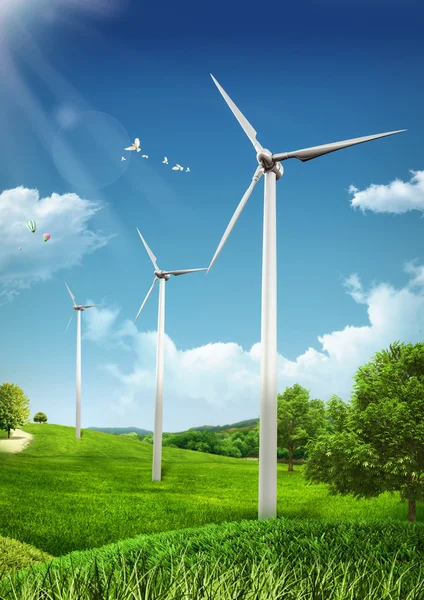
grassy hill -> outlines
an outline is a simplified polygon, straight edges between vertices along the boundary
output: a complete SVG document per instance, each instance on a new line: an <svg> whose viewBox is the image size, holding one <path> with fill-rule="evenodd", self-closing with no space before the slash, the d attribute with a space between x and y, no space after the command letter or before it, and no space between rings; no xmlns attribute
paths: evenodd
<svg viewBox="0 0 424 600"><path fill-rule="evenodd" d="M0 533L30 544L55 556L99 546L138 535L222 522L257 518L258 466L255 462L168 447L163 448L163 481L152 483L151 476L153 446L132 439L83 429L81 439L75 439L75 428L49 424L41 426L34 424L22 428L36 437L23 452L13 455L0 455L1 482L0 491ZM385 494L376 499L353 501L349 498L338 497L329 499L326 484L306 486L300 467L290 474L285 465L278 465L278 514L290 517L330 518L366 516L405 519L406 507L390 494ZM417 520L422 509L417 506Z"/></svg>
<svg viewBox="0 0 424 600"><path fill-rule="evenodd" d="M187 431L207 431L225 433L232 433L237 430L247 430L255 428L259 422L259 418L255 418L221 426L211 426L207 425L191 428L187 430L174 433L184 433ZM93 431L97 431L116 435L120 435L134 432L141 436L154 433L152 431L134 427L118 427L114 428L100 427L89 427L86 429Z"/></svg>
<svg viewBox="0 0 424 600"><path fill-rule="evenodd" d="M167 447L163 448L163 477L161 482L151 482L152 446L132 439L83 429L81 439L75 439L75 428L48 424L41 426L33 424L21 428L34 435L34 440L23 452L13 455L0 454L1 483L0 490L0 533L57 557L76 550L75 560L92 569L92 550L116 572L116 585L122 585L122 569L117 547L122 549L131 568L140 549L144 548L142 561L137 568L143 572L157 565L164 569L163 589L169 589L170 557L172 553L176 564L188 543L187 564L205 559L210 570L216 558L222 570L235 562L243 566L248 563L247 581L269 581L269 585L277 585L272 577L249 564L269 552L269 564L282 571L288 567L294 582L291 589L301 590L295 586L311 585L311 576L330 582L334 591L344 580L347 586L356 586L357 597L381 598L381 581L389 582L389 570L394 565L411 569L416 557L424 564L423 530L419 522L414 528L406 521L407 505L399 502L399 495L386 493L375 499L357 500L350 497L329 497L327 485L306 485L300 466L290 473L285 466L278 466L278 515L284 520L257 522L258 464L254 462ZM367 570L361 559L377 560L375 548L386 560L384 569L365 582L375 586L374 595L366 595L358 578ZM328 573L314 572L313 559L319 555ZM95 597L109 599L123 596L119 592L99 594ZM424 505L417 504L417 521L424 520ZM343 569L353 555L348 578ZM239 566L232 585L242 580ZM238 597L273 598L265 594ZM79 600L94 597L81 592ZM412 573L403 579L411 586ZM395 564L394 554L399 551L401 555ZM177 594L163 598L183 598ZM200 591L196 598L207 598ZM69 559L62 567L69 569ZM337 598L322 594L322 598Z"/></svg>

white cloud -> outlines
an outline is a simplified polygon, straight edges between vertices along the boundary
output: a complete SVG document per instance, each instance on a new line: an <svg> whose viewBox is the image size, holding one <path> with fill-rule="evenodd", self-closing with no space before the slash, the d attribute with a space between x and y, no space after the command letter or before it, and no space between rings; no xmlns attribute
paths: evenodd
<svg viewBox="0 0 424 600"><path fill-rule="evenodd" d="M398 179L393 181L387 185L380 185L372 184L366 189L361 191L353 185L350 186L348 191L354 196L351 202L351 206L360 208L364 213L367 209L377 213L388 213L401 214L413 210L424 211L424 170L418 171L409 170L412 176L409 182L404 182Z"/></svg>
<svg viewBox="0 0 424 600"><path fill-rule="evenodd" d="M424 266L416 266L416 261L413 261L406 264L405 269L406 272L412 275L412 278L409 284L411 288L418 287L424 287Z"/></svg>
<svg viewBox="0 0 424 600"><path fill-rule="evenodd" d="M0 194L0 235L2 242L0 246L0 304L10 301L21 290L30 287L33 283L51 278L54 272L80 264L84 256L105 245L110 238L89 230L89 221L101 207L100 203L88 201L73 193L60 195L55 193L48 197L40 199L38 190L25 188L21 186L14 189L6 190ZM26 227L27 220L35 220L37 224L37 232L31 233ZM42 234L46 232L51 233L51 238L47 243L43 243ZM20 252L17 247L23 247Z"/></svg>
<svg viewBox="0 0 424 600"><path fill-rule="evenodd" d="M107 309L95 308L91 308L84 312L85 320L85 326L84 337L91 341L98 342L109 339L112 328L116 321L121 309L112 307ZM99 303L90 299L87 302L88 305Z"/></svg>
<svg viewBox="0 0 424 600"><path fill-rule="evenodd" d="M311 396L327 400L335 393L349 401L354 375L358 367L368 361L375 352L387 347L397 339L408 343L422 341L424 334L424 267L409 263L405 269L412 277L404 288L397 289L388 283L380 283L365 291L357 275L351 275L344 284L355 302L367 305L368 320L363 326L346 326L343 330L331 332L318 337L320 349L309 348L292 362L279 354L278 361L280 392L297 382L309 389ZM249 351L234 343L213 343L187 350L179 350L171 339L166 335L165 352L165 396L172 401L174 417L181 409L184 418L184 411L197 405L216 410L215 422L230 422L236 418L257 417L259 409L260 344L255 344ZM106 365L105 369L116 381L115 402L110 404L111 409L127 419L143 415L144 426L152 427L152 423L145 423L146 410L152 411L155 386L156 332L139 332L128 320L114 335L115 341L126 339L134 357L132 367L124 369L115 364ZM187 426L187 415L184 420L175 421L174 429L168 424L169 431ZM128 352L124 364L128 365Z"/></svg>
<svg viewBox="0 0 424 600"><path fill-rule="evenodd" d="M358 275L356 273L353 273L345 280L344 284L348 291L349 295L351 295L355 302L362 304L366 304L366 296L363 291Z"/></svg>

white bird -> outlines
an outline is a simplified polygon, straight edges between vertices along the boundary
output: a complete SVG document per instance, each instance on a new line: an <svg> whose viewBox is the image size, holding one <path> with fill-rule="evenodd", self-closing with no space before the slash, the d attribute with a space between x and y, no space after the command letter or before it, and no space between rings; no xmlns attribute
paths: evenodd
<svg viewBox="0 0 424 600"><path fill-rule="evenodd" d="M140 152L140 142L139 138L135 138L134 142L133 143L130 147L125 148L126 151L132 151L137 150L135 151Z"/></svg>
<svg viewBox="0 0 424 600"><path fill-rule="evenodd" d="M177 164L173 167L172 166L172 170L177 170L182 171L183 169L183 167L181 165Z"/></svg>
<svg viewBox="0 0 424 600"><path fill-rule="evenodd" d="M148 156L148 155L143 154L142 157L142 158L146 158L147 160Z"/></svg>
<svg viewBox="0 0 424 600"><path fill-rule="evenodd" d="M186 172L190 172L190 168L188 166L186 169Z"/></svg>
<svg viewBox="0 0 424 600"><path fill-rule="evenodd" d="M166 156L165 156L163 161L162 162L162 163L167 164L168 164L168 160Z"/></svg>
<svg viewBox="0 0 424 600"><path fill-rule="evenodd" d="M126 158L122 157L121 158L121 162L126 160Z"/></svg>

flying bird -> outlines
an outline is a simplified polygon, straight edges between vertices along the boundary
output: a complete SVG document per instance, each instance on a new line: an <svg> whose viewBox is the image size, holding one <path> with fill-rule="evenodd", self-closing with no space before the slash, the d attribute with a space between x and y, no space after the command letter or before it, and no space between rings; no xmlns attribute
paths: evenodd
<svg viewBox="0 0 424 600"><path fill-rule="evenodd" d="M140 146L140 142L139 138L135 138L134 142L133 143L130 147L125 148L126 151L132 151L137 150L135 151L140 152L141 151Z"/></svg>
<svg viewBox="0 0 424 600"><path fill-rule="evenodd" d="M147 160L148 156L148 155L143 154L142 157L142 158L146 158Z"/></svg>
<svg viewBox="0 0 424 600"><path fill-rule="evenodd" d="M176 170L183 171L183 167L181 165L177 164L173 167L172 166L172 170Z"/></svg>
<svg viewBox="0 0 424 600"><path fill-rule="evenodd" d="M168 160L166 156L165 156L163 161L162 162L162 163L167 164L168 164Z"/></svg>
<svg viewBox="0 0 424 600"><path fill-rule="evenodd" d="M190 168L188 166L186 169L186 172L190 172Z"/></svg>
<svg viewBox="0 0 424 600"><path fill-rule="evenodd" d="M126 160L126 158L125 157L121 157L121 162Z"/></svg>

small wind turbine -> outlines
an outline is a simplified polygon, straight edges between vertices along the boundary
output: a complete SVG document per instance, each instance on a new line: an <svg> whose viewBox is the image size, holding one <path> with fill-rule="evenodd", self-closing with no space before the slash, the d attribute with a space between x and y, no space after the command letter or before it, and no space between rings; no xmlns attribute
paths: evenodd
<svg viewBox="0 0 424 600"><path fill-rule="evenodd" d="M80 438L81 420L81 312L88 308L102 306L98 304L90 305L76 305L75 298L65 281L66 287L71 297L73 304L73 310L75 311L72 315L65 330L65 333L69 327L75 313L77 311L77 338L76 361L76 438Z"/></svg>
<svg viewBox="0 0 424 600"><path fill-rule="evenodd" d="M217 258L259 179L264 174L265 183L264 188L263 254L262 261L262 296L261 343L260 408L259 484L258 519L264 519L277 517L277 336L277 283L276 238L276 182L283 174L284 170L279 161L295 158L305 162L325 154L351 146L405 131L400 130L342 141L289 152L273 154L256 140L256 131L211 74L213 80L221 94L256 150L256 158L259 164L248 188L238 206L221 240L209 266L208 273Z"/></svg>
<svg viewBox="0 0 424 600"><path fill-rule="evenodd" d="M135 323L139 317L157 281L160 280L158 314L157 341L156 374L156 389L154 419L153 461L152 474L152 481L161 481L162 436L163 399L164 379L164 333L165 311L165 282L169 280L171 275L177 276L200 271L206 271L207 268L167 271L159 269L156 258L147 244L137 227L138 233L145 248L153 264L155 277L153 283L144 300L134 322Z"/></svg>

